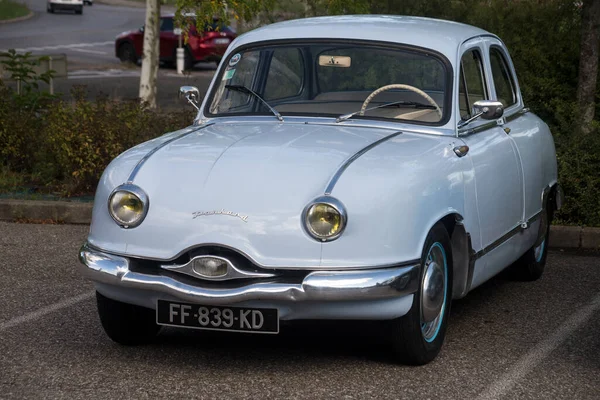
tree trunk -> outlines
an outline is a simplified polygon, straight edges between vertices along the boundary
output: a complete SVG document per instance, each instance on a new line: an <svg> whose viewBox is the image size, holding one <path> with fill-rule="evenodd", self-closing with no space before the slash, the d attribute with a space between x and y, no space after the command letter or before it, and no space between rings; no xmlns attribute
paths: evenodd
<svg viewBox="0 0 600 400"><path fill-rule="evenodd" d="M580 113L580 132L588 134L591 130L591 123L595 115L595 100L597 81L600 38L599 36L600 18L600 0L584 0L582 12L581 41L577 97Z"/></svg>
<svg viewBox="0 0 600 400"><path fill-rule="evenodd" d="M146 14L144 32L143 52L141 73L139 95L141 101L146 103L151 108L156 108L157 91L157 87L156 83L157 79L159 64L159 31L160 9L160 0L146 0Z"/></svg>

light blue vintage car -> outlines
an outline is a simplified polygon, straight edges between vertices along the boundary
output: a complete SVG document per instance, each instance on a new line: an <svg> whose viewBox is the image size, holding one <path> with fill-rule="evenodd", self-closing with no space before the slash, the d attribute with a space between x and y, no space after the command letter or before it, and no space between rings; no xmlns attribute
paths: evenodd
<svg viewBox="0 0 600 400"><path fill-rule="evenodd" d="M197 88L184 87L179 90L199 111L192 126L143 143L123 153L106 168L97 190L89 239L80 252L83 274L95 283L101 323L110 338L125 345L150 341L163 325L191 328L277 334L282 320L307 319L390 320L386 325L397 360L412 364L426 364L439 354L447 328L451 302L512 265L514 273L527 280L539 279L545 266L550 220L562 203L553 139L547 125L525 107L509 53L500 38L476 27L431 19L394 16L338 16L288 21L259 28L237 38L230 46L201 105Z"/></svg>

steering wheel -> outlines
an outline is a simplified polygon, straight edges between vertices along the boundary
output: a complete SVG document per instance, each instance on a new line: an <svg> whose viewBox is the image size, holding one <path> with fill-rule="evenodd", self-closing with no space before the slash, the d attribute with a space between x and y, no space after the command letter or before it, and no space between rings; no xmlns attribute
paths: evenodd
<svg viewBox="0 0 600 400"><path fill-rule="evenodd" d="M374 97L383 92L392 89L406 89L418 94L426 99L428 103L432 105L435 109L440 119L442 118L442 112L439 106L434 99L430 97L427 93L415 87L409 85L403 84L390 84L379 88L374 91L367 97L362 105L361 110L359 115L363 116L366 110L367 106L372 100Z"/></svg>

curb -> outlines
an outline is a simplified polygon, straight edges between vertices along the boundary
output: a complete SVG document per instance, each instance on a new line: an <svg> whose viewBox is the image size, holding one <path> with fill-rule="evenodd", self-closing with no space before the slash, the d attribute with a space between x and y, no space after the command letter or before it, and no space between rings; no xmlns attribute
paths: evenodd
<svg viewBox="0 0 600 400"><path fill-rule="evenodd" d="M85 203L62 201L46 201L28 200L0 199L0 221L22 221L34 223L55 222L69 224L89 224L91 220L93 203ZM600 250L600 228L573 226L551 226L551 237L550 244L551 248L570 249Z"/></svg>
<svg viewBox="0 0 600 400"><path fill-rule="evenodd" d="M114 6L120 6L136 8L145 8L147 3L143 2L139 2L128 0L95 0L95 3L100 4L102 4Z"/></svg>
<svg viewBox="0 0 600 400"><path fill-rule="evenodd" d="M44 222L52 221L57 223L78 224L89 224L91 219L93 203L84 203L61 201L14 200L12 199L2 199L0 202L0 220L9 221Z"/></svg>
<svg viewBox="0 0 600 400"><path fill-rule="evenodd" d="M24 16L11 19L7 20L4 20L0 21L0 25L5 24L19 22L24 21L33 17L34 13L34 12L30 10L28 14Z"/></svg>
<svg viewBox="0 0 600 400"><path fill-rule="evenodd" d="M146 2L141 2L130 0L94 0L95 3L100 4L115 6L127 7L136 8L146 8ZM166 5L161 3L161 13L166 12L174 12L176 8L172 5Z"/></svg>

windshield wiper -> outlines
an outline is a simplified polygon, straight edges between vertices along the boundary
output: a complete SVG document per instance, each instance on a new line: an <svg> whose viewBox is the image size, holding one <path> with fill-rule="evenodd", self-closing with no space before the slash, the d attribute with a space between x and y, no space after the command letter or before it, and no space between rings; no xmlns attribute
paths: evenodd
<svg viewBox="0 0 600 400"><path fill-rule="evenodd" d="M238 85L225 85L225 88L247 94L250 94L254 96L264 104L276 117L279 121L283 122L284 120L280 113L267 103L268 102L255 92L248 88L244 86Z"/></svg>
<svg viewBox="0 0 600 400"><path fill-rule="evenodd" d="M417 102L411 101L397 101L395 102L388 103L381 105L377 106L366 109L365 112L376 109L381 108L395 106L412 106L416 108L435 109L433 105ZM349 114L345 114L340 116L336 119L336 123L344 121L360 113L362 111L360 110Z"/></svg>

